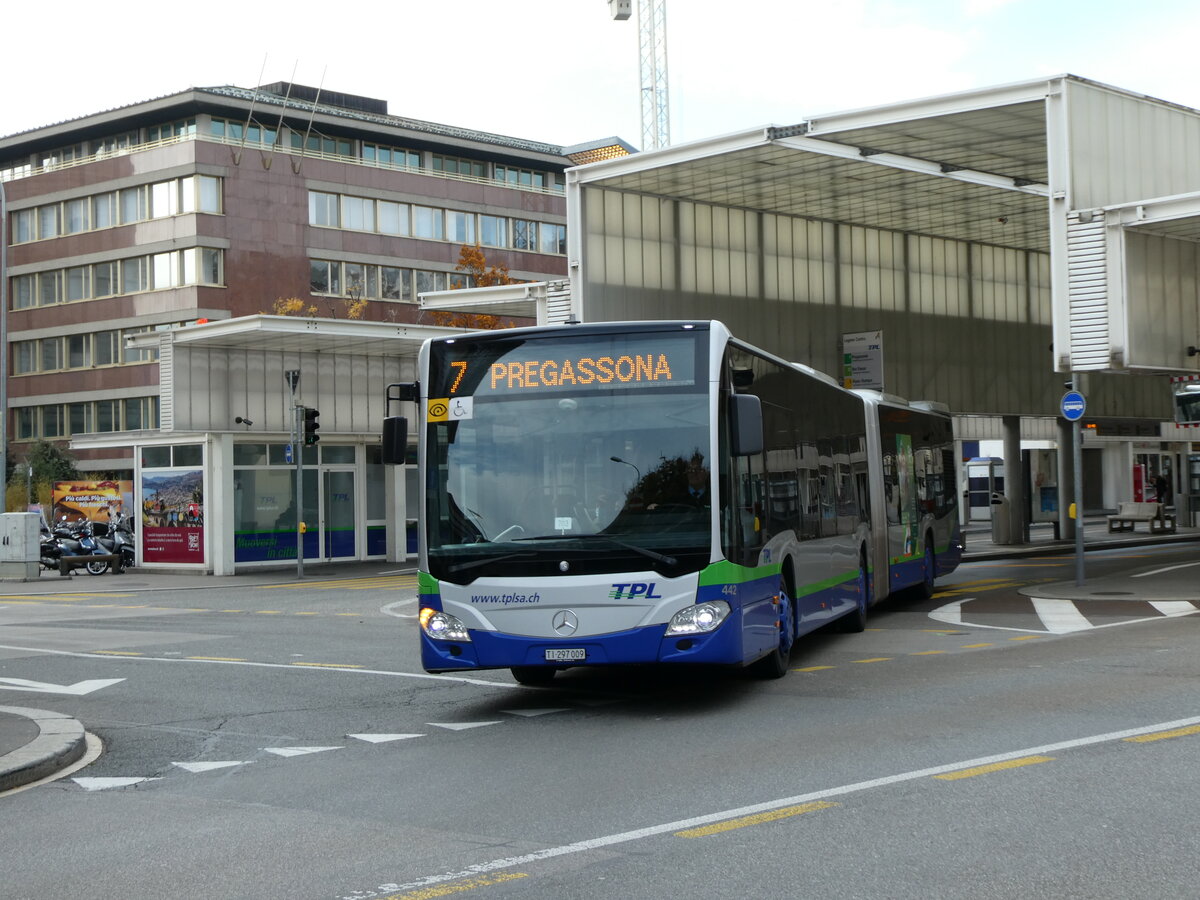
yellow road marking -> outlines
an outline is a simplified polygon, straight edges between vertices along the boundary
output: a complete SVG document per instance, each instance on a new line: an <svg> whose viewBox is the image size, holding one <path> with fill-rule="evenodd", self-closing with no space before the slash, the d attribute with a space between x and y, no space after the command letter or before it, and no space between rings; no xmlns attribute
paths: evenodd
<svg viewBox="0 0 1200 900"><path fill-rule="evenodd" d="M1124 739L1129 742L1149 742L1178 737L1196 734L1200 733L1200 725L1167 731L1141 735Z"/></svg>
<svg viewBox="0 0 1200 900"><path fill-rule="evenodd" d="M877 658L869 658L865 659L855 660L852 662L859 663L872 663L884 661L889 661L894 658L884 657L879 657Z"/></svg>
<svg viewBox="0 0 1200 900"><path fill-rule="evenodd" d="M438 885L398 894L393 894L380 898L380 900L429 900L482 887L490 886L522 878L528 877L527 873L502 873Z"/></svg>
<svg viewBox="0 0 1200 900"><path fill-rule="evenodd" d="M932 776L937 779L944 780L958 780L1015 768L1053 761L1054 757L1038 756L1032 756L1023 758L985 765L974 767L940 775Z"/></svg>
<svg viewBox="0 0 1200 900"><path fill-rule="evenodd" d="M961 645L961 649L968 649L979 648L983 647L992 646L993 644L989 642L983 642L985 643L980 643L965 645Z"/></svg>
<svg viewBox="0 0 1200 900"><path fill-rule="evenodd" d="M309 581L257 586L258 590L287 589L315 589L338 588L359 589L384 588L411 588L417 586L417 579L413 576L380 576L364 578L331 580L317 582Z"/></svg>
<svg viewBox="0 0 1200 900"><path fill-rule="evenodd" d="M1012 637L1007 640L1014 641L1022 641L1038 639L1041 635L1026 635L1024 636Z"/></svg>
<svg viewBox="0 0 1200 900"><path fill-rule="evenodd" d="M817 665L819 666L814 666L794 669L793 671L800 672L812 672L834 668L833 666L823 665Z"/></svg>
<svg viewBox="0 0 1200 900"><path fill-rule="evenodd" d="M246 661L244 658L230 658L207 656L191 656L185 658L191 660L214 661Z"/></svg>
<svg viewBox="0 0 1200 900"><path fill-rule="evenodd" d="M817 801L723 821L709 825L677 832L675 836L689 838L704 837L744 827L761 824L807 813L839 806L841 804L823 801Z"/></svg>
<svg viewBox="0 0 1200 900"><path fill-rule="evenodd" d="M362 669L363 665L341 664L325 663L303 662L294 662L291 664L296 666L317 667L342 668L351 669Z"/></svg>
<svg viewBox="0 0 1200 900"><path fill-rule="evenodd" d="M945 653L947 651L939 650L934 650L930 651L925 651L915 652L908 655L915 655L919 656L926 655L933 655Z"/></svg>
<svg viewBox="0 0 1200 900"><path fill-rule="evenodd" d="M94 653L101 655L128 656L141 656L144 655L140 652L114 651L107 650L98 650Z"/></svg>
<svg viewBox="0 0 1200 900"><path fill-rule="evenodd" d="M316 616L321 614L315 611L311 612L304 611L306 612L297 612L293 615L302 616Z"/></svg>

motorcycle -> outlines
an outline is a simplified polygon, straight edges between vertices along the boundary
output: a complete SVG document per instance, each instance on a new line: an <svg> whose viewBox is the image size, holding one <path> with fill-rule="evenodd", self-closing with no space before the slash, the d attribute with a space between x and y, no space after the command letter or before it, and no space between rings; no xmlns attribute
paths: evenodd
<svg viewBox="0 0 1200 900"><path fill-rule="evenodd" d="M65 515L52 532L53 538L58 551L51 568L57 568L59 559L65 556L90 556L109 552L101 548L92 532L90 521L86 520L71 524ZM90 561L84 565L91 575L104 574L109 564L103 561ZM45 559L43 554L43 564L45 564Z"/></svg>
<svg viewBox="0 0 1200 900"><path fill-rule="evenodd" d="M102 523L91 523L91 530L100 547L98 552L118 555L120 560L118 571L135 565L135 541L129 517L119 512L113 514L107 526ZM102 574L108 567L108 563L87 563L88 574ZM93 571L93 566L99 567L99 571Z"/></svg>
<svg viewBox="0 0 1200 900"><path fill-rule="evenodd" d="M40 522L40 563L47 570L57 570L59 566L59 559L62 554L62 548L55 534L44 519Z"/></svg>

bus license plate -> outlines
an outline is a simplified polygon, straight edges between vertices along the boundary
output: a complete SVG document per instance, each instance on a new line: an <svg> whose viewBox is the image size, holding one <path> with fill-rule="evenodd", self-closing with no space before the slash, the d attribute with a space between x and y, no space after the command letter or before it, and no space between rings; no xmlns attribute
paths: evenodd
<svg viewBox="0 0 1200 900"><path fill-rule="evenodd" d="M562 649L545 649L545 661L581 661L586 659L586 650L583 648L566 648Z"/></svg>

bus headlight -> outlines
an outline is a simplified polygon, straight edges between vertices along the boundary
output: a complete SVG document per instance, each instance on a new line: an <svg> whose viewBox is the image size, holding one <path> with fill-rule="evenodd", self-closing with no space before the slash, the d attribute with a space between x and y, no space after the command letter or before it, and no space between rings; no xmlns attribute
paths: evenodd
<svg viewBox="0 0 1200 900"><path fill-rule="evenodd" d="M435 640L441 640L467 642L471 641L467 628L459 619L446 613L429 608L422 608L419 615L420 625L425 634Z"/></svg>
<svg viewBox="0 0 1200 900"><path fill-rule="evenodd" d="M666 631L666 636L707 633L717 629L730 613L730 608L727 602L719 600L695 605L679 611L672 618Z"/></svg>

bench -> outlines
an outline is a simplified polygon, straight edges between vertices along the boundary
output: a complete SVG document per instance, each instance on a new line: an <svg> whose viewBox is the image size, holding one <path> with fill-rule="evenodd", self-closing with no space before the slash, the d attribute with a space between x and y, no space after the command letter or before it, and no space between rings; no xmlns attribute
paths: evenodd
<svg viewBox="0 0 1200 900"><path fill-rule="evenodd" d="M1161 503L1154 502L1121 501L1117 514L1107 517L1109 533L1134 530L1137 522L1146 522L1151 533L1174 533L1176 529L1175 515L1164 513Z"/></svg>
<svg viewBox="0 0 1200 900"><path fill-rule="evenodd" d="M67 576L73 568L85 565L90 562L104 562L110 565L114 574L122 574L124 570L121 564L120 554L100 554L69 556L61 556L58 561L60 576Z"/></svg>

